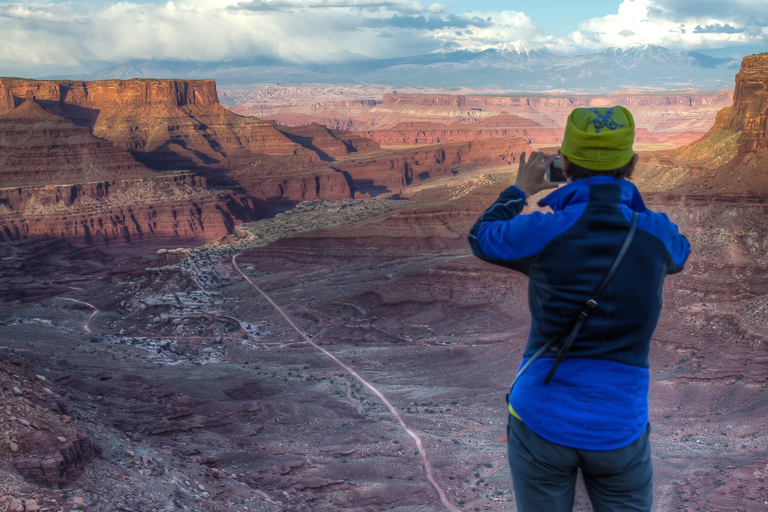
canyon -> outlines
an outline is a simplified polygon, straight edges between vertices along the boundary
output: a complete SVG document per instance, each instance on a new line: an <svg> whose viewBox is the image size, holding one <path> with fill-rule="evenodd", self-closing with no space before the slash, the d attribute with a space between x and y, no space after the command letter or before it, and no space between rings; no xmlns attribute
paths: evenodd
<svg viewBox="0 0 768 512"><path fill-rule="evenodd" d="M376 141L346 130L329 129L316 123L300 126L282 126L270 121L236 115L220 105L213 80L117 80L92 82L4 79L0 79L0 168L3 189L0 193L2 239L47 235L59 236L88 243L113 243L172 238L188 242L210 241L232 232L237 224L269 215L270 208L285 208L307 200L362 198L381 194L402 195L408 184L451 173L451 166L507 165L528 148L527 142L513 134L498 141L464 139L463 144L439 145L417 151L384 151ZM34 198L42 198L47 207L41 207Z"/></svg>
<svg viewBox="0 0 768 512"><path fill-rule="evenodd" d="M193 511L394 510L515 510L506 459L504 394L522 353L529 323L526 278L472 257L465 239L470 224L514 179L520 154L540 144L555 144L570 99L547 97L521 108L519 98L478 98L469 94L389 95L379 124L340 127L240 117L221 106L211 81L112 81L98 84L0 79L0 175L6 184L0 191L0 397L0 510ZM744 58L733 94L628 94L640 119L661 118L638 133L651 147L678 134L679 148L643 152L635 180L650 209L667 213L691 242L694 251L682 274L668 277L661 319L651 344L651 411L655 510L711 511L762 510L768 500L767 462L768 340L768 247L766 151L768 53ZM385 104L350 98L349 109L371 110ZM574 510L591 511L585 489L580 485ZM607 99L584 97L593 106ZM526 211L539 209L533 196Z"/></svg>
<svg viewBox="0 0 768 512"><path fill-rule="evenodd" d="M638 129L639 148L651 150L680 147L702 137L713 124L717 111L732 104L732 91L707 92L691 90L652 92L634 89L600 96L551 94L513 95L506 93L479 94L468 91L462 94L394 92L372 87L370 94L353 86L326 91L321 102L316 101L311 87L283 86L230 88L223 92L224 102L235 112L273 120L288 125L316 122L335 128L355 131L386 146L433 144L439 142L455 142L480 138L510 135L525 137L534 147L550 147L559 145L565 121L572 109L578 107L588 108L621 105L632 110Z"/></svg>

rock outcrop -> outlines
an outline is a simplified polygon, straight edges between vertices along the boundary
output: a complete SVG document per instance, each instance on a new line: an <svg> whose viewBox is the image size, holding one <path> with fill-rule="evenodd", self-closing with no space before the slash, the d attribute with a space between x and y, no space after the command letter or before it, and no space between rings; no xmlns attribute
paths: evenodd
<svg viewBox="0 0 768 512"><path fill-rule="evenodd" d="M92 443L85 431L80 428L73 428L70 433L71 439L65 439L63 443L54 433L34 430L20 436L21 450L25 454L14 461L14 468L27 480L43 486L59 488L75 480L82 471L85 466L95 455Z"/></svg>
<svg viewBox="0 0 768 512"><path fill-rule="evenodd" d="M508 166L518 161L522 151L530 151L530 146L525 139L516 137L501 137L461 143L445 144L408 150L401 150L351 161L334 163L333 167L351 176L356 190L373 195L390 194L403 195L408 186L431 178L450 175L462 166Z"/></svg>
<svg viewBox="0 0 768 512"><path fill-rule="evenodd" d="M768 129L768 52L756 55L748 56L743 59L740 72L736 76L736 81L733 106L722 110L718 115L714 128L740 132L738 143L738 151L741 155L753 152L757 152L768 148L768 137L766 133Z"/></svg>
<svg viewBox="0 0 768 512"><path fill-rule="evenodd" d="M59 106L72 106L90 109L113 108L118 105L124 107L137 107L157 105L165 105L171 107L179 107L187 105L197 105L203 107L209 107L219 103L214 80L138 80L70 81L58 81L0 78L0 109L10 110L20 105L30 91L40 101L51 102Z"/></svg>
<svg viewBox="0 0 768 512"><path fill-rule="evenodd" d="M763 195L768 193L768 174L765 170L768 163L768 81L768 52L744 58L736 80L733 106L719 110L714 125L705 136L689 145L676 150L645 155L646 162L640 169L639 178L657 182L656 190L662 190L677 185L681 192L714 194Z"/></svg>
<svg viewBox="0 0 768 512"><path fill-rule="evenodd" d="M25 100L15 109L0 113L0 186L9 187L63 183L76 183L125 177L150 177L155 173L139 163L127 152L102 139L93 136L88 128L76 125L72 120L53 114L42 108L31 91L27 90Z"/></svg>
<svg viewBox="0 0 768 512"><path fill-rule="evenodd" d="M412 145L431 145L445 143L465 142L488 138L509 137L519 137L525 139L530 143L558 145L562 142L563 130L559 128L542 126L535 121L503 112L499 115L484 119L472 124L464 123L445 124L421 122L410 122L400 123L389 129L358 132L362 136L372 139L382 145L389 146Z"/></svg>
<svg viewBox="0 0 768 512"><path fill-rule="evenodd" d="M0 393L4 407L0 414L3 425L3 442L0 446L0 462L10 459L14 470L26 480L41 486L60 488L76 480L86 466L97 454L99 447L93 444L86 432L68 416L59 396L43 376L33 374L23 361L6 355L0 366Z"/></svg>
<svg viewBox="0 0 768 512"><path fill-rule="evenodd" d="M250 198L209 190L203 178L184 173L153 178L117 180L66 185L31 186L0 189L0 241L42 236L61 237L81 244L143 242L181 242L200 243L218 238L232 232L237 224L254 217L260 210L257 202Z"/></svg>

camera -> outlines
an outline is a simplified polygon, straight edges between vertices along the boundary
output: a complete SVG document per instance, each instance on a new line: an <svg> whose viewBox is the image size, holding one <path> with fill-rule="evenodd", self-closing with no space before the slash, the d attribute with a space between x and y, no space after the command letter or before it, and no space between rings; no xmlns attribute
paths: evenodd
<svg viewBox="0 0 768 512"><path fill-rule="evenodd" d="M560 157L558 157L549 166L546 171L546 181L553 183L566 183L567 179L563 173L562 161Z"/></svg>

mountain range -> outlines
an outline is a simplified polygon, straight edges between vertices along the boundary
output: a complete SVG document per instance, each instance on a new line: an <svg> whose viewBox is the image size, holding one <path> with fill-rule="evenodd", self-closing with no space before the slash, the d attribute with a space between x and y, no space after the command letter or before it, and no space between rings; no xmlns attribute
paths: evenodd
<svg viewBox="0 0 768 512"><path fill-rule="evenodd" d="M88 75L68 77L89 80L147 78L215 78L219 84L276 82L287 83L363 83L398 86L451 88L456 87L489 88L506 90L586 92L600 94L631 87L667 89L691 88L712 90L732 88L734 75L740 65L737 59L711 57L695 52L680 52L653 45L636 45L625 48L609 48L598 53L572 56L558 55L518 40L479 50L465 49L451 42L427 54L389 59L376 59L354 54L337 55L334 62L297 64L272 57L258 57L217 62L135 60L106 67Z"/></svg>

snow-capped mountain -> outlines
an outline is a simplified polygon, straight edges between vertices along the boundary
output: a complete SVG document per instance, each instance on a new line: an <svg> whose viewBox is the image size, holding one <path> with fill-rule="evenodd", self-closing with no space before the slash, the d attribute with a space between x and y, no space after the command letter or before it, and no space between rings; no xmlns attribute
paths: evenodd
<svg viewBox="0 0 768 512"><path fill-rule="evenodd" d="M143 78L215 78L221 83L282 82L370 83L403 86L442 87L467 86L532 91L567 90L578 92L604 93L631 87L721 89L731 89L739 61L732 59L717 59L694 52L678 52L654 45L636 45L625 48L609 48L598 53L573 56L557 55L523 41L500 43L484 49L469 49L451 41L427 54L391 59L374 59L352 54L332 63L298 64L262 57L225 62L175 62L146 60L114 65L82 78L93 79L138 77Z"/></svg>
<svg viewBox="0 0 768 512"><path fill-rule="evenodd" d="M447 42L442 45L429 53L434 54L443 54L452 53L457 51L466 50L459 43L453 42Z"/></svg>

